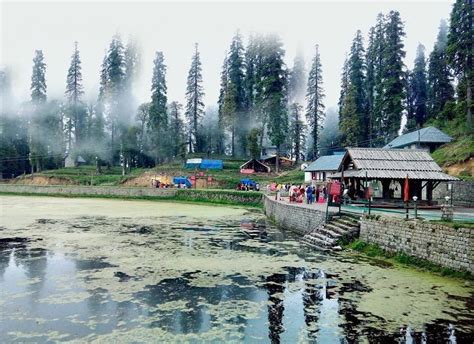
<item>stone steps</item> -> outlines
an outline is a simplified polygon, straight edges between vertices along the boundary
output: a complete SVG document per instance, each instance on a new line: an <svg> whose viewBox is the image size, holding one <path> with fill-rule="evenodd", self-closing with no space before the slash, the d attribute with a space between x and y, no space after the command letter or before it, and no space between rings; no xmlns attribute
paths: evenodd
<svg viewBox="0 0 474 344"><path fill-rule="evenodd" d="M357 218L345 215L340 218L333 218L327 223L321 226L315 230L309 233L304 236L302 242L307 245L321 251L340 250L339 242L344 238L352 238L358 235L360 226Z"/></svg>

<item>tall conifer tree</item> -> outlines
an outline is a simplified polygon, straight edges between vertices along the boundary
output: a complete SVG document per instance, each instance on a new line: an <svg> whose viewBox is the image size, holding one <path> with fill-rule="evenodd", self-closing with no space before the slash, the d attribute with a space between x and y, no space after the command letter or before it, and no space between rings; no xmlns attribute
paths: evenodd
<svg viewBox="0 0 474 344"><path fill-rule="evenodd" d="M82 97L84 93L82 82L82 70L80 57L77 42L74 43L74 50L71 59L70 65L67 76L65 94L68 106L67 113L67 125L66 129L67 133L67 149L70 154L72 146L72 133L74 133L76 143L79 143L85 134L86 126L86 110L84 105L82 102Z"/></svg>
<svg viewBox="0 0 474 344"><path fill-rule="evenodd" d="M447 45L448 27L446 21L441 20L437 40L429 57L428 72L428 110L429 118L442 120L443 119L449 120L453 118L444 118L443 111L446 104L454 100L454 89L452 83L452 74L447 62L446 49Z"/></svg>
<svg viewBox="0 0 474 344"><path fill-rule="evenodd" d="M402 22L398 11L391 11L387 16L385 28L385 36L386 42L383 53L383 71L382 118L382 134L386 142L397 136L400 128L402 116L405 109L406 89L406 77L403 60L405 56L403 38L405 35Z"/></svg>
<svg viewBox="0 0 474 344"><path fill-rule="evenodd" d="M466 125L468 132L474 132L474 129L472 121L473 103L472 101L474 81L474 72L473 59L474 49L473 45L474 29L473 22L474 10L472 1L468 0L457 0L454 4L450 17L450 23L447 46L447 55L449 64L458 80L458 102L463 105L466 121Z"/></svg>
<svg viewBox="0 0 474 344"><path fill-rule="evenodd" d="M202 148L199 141L198 133L201 120L204 114L204 104L203 102L204 92L202 84L202 70L199 51L198 50L198 45L196 42L195 47L195 51L193 55L190 69L188 74L186 92L186 106L185 113L188 123L189 128L188 131L188 136L189 152L199 152Z"/></svg>
<svg viewBox="0 0 474 344"><path fill-rule="evenodd" d="M323 101L325 96L323 88L322 69L319 50L319 46L317 45L311 68L309 72L307 87L306 100L307 100L306 115L307 120L310 130L313 144L312 151L313 158L319 158L319 149L320 131L322 127L322 123L324 118L324 111L325 107Z"/></svg>
<svg viewBox="0 0 474 344"><path fill-rule="evenodd" d="M164 56L162 52L156 52L154 62L151 91L151 99L149 113L149 120L148 124L155 153L155 164L158 164L164 156L165 150L165 142L164 138L167 133L167 96L166 73L166 66L164 62Z"/></svg>

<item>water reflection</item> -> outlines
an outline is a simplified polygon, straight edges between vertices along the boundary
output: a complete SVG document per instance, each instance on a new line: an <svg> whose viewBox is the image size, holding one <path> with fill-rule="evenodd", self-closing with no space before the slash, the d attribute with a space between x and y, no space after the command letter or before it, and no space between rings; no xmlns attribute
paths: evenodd
<svg viewBox="0 0 474 344"><path fill-rule="evenodd" d="M238 273L214 277L211 272L198 270L184 273L178 278L169 278L150 285L146 285L129 300L117 301L111 297L112 290L140 279L121 271L121 266L110 264L106 257L86 260L37 247L32 248L25 238L0 241L0 342L20 341L91 340L119 329L125 331L136 328L160 329L172 334L203 334L216 329L224 332L224 339L248 342L291 343L297 341L327 343L389 342L406 343L471 343L471 333L461 332L449 321L435 320L425 325L424 331L414 331L405 324L400 324L400 330L389 332L380 327L384 319L359 311L357 295L371 292L371 287L356 279L349 282L340 280L338 275L326 274L323 270L303 267L287 267L252 280ZM223 227L188 226L174 229L181 232L176 241L175 250L197 250L204 237L211 249L247 252L276 257L291 253L304 257L304 252L297 246L289 246L288 237L282 232L273 232L263 241L247 238L231 227L222 235ZM99 277L96 272L109 271L110 285L102 288L89 288L87 282ZM127 226L127 230L141 228L137 235L148 235L152 239L147 243L153 246L155 239L151 228ZM218 282L208 286L201 282L215 278Z"/></svg>

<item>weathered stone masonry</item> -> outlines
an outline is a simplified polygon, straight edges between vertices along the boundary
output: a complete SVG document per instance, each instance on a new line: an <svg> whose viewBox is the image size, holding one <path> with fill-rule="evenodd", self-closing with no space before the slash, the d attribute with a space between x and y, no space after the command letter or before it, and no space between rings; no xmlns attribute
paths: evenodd
<svg viewBox="0 0 474 344"><path fill-rule="evenodd" d="M453 196L453 204L456 206L463 206L474 207L474 182L470 181L452 181L453 188L452 193L448 188L448 183L442 183L436 187L433 191L433 199L439 202L440 204L445 203L445 196Z"/></svg>
<svg viewBox="0 0 474 344"><path fill-rule="evenodd" d="M173 197L176 193L176 189L139 188L133 187L96 186L47 186L25 185L16 185L0 184L0 192L26 193L29 194L50 194L57 195L55 194L74 195L84 196L91 195L93 196L98 195L111 196L134 197L148 196L153 197Z"/></svg>
<svg viewBox="0 0 474 344"><path fill-rule="evenodd" d="M264 198L264 207L266 216L273 218L276 222L276 224L282 228L296 232L303 235L316 229L323 224L324 225L326 213L317 210L304 207L296 206L293 204L283 203L274 200L266 196Z"/></svg>
<svg viewBox="0 0 474 344"><path fill-rule="evenodd" d="M384 249L390 252L402 252L408 255L424 259L436 264L458 270L468 271L474 274L474 255L473 251L474 239L474 229L464 228L457 229L447 226L419 221L406 221L395 218L383 217L376 220L374 219L363 218L360 222L360 239L365 242L377 244Z"/></svg>

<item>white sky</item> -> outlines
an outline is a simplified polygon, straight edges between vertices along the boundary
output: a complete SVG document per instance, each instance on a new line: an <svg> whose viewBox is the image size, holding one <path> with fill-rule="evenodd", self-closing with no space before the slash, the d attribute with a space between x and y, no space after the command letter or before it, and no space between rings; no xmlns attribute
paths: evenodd
<svg viewBox="0 0 474 344"><path fill-rule="evenodd" d="M440 19L449 17L452 1L366 1L246 2L208 2L108 1L100 2L72 1L52 2L36 1L28 2L0 0L1 23L0 64L10 67L13 73L13 90L16 101L28 100L33 55L35 49L42 49L47 63L47 82L49 99L61 97L64 91L66 76L74 41L78 41L82 61L84 85L87 97L97 98L100 64L113 34L120 33L125 41L131 35L138 40L142 49L142 71L134 92L140 102L149 101L153 56L156 50L163 50L168 68L168 101L177 100L183 102L186 78L195 41L200 44L206 105L212 105L217 100L221 67L224 55L236 30L240 29L246 43L251 32L276 32L281 35L286 51L287 64L291 67L297 49L303 49L308 69L314 50L314 44L320 44L327 107L336 105L339 93L341 67L357 28L361 29L365 36L370 26L374 25L377 13L398 10L405 23L406 64L411 69L418 42L426 46L428 55L436 38Z"/></svg>

